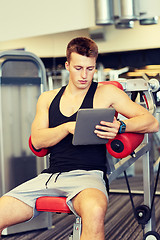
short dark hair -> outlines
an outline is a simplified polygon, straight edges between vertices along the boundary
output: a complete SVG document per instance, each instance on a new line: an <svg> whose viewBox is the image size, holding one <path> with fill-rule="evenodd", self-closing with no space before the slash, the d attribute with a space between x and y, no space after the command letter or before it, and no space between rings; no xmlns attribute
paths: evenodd
<svg viewBox="0 0 160 240"><path fill-rule="evenodd" d="M91 39L86 37L78 37L73 39L68 43L66 52L67 60L69 63L70 61L70 57L72 52L74 52L84 56L91 57L95 57L97 60L98 54L98 47L96 43Z"/></svg>

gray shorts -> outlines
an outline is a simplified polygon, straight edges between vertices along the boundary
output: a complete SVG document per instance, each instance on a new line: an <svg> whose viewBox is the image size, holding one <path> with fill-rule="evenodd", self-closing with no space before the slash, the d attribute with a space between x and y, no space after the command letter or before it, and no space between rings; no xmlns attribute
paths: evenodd
<svg viewBox="0 0 160 240"><path fill-rule="evenodd" d="M86 170L73 170L75 171L66 172L59 174L53 174L43 173L37 176L37 177L26 182L17 187L5 194L5 196L11 196L20 200L33 208L34 212L33 217L36 217L39 213L35 207L36 199L42 196L59 196L63 197L63 196L67 197L66 202L72 212L77 215L74 209L72 204L72 200L78 193L87 188L94 188L98 189L104 193L108 200L108 195L103 177L103 172L98 170L84 171ZM46 183L48 180L47 187L46 189Z"/></svg>

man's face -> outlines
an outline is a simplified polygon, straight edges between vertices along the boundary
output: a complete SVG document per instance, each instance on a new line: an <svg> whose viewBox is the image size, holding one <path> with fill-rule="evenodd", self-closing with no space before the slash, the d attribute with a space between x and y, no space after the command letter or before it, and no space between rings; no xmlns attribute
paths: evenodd
<svg viewBox="0 0 160 240"><path fill-rule="evenodd" d="M71 53L70 63L66 62L66 68L70 73L70 82L71 82L78 88L83 88L81 89L88 87L91 83L95 72L96 60L94 57L89 57L83 56L79 54L72 52L74 53Z"/></svg>

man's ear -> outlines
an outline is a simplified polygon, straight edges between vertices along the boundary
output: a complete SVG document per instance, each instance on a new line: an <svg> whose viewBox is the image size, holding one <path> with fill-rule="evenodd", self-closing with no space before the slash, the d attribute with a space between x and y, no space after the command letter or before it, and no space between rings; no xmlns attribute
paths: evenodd
<svg viewBox="0 0 160 240"><path fill-rule="evenodd" d="M69 64L67 60L65 63L65 66L66 70L70 71L69 70Z"/></svg>

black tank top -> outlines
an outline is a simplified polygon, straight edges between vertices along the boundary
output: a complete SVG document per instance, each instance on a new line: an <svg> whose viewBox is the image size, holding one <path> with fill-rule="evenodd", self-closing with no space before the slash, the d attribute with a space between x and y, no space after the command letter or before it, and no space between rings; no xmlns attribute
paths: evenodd
<svg viewBox="0 0 160 240"><path fill-rule="evenodd" d="M43 172L51 173L68 172L68 171L81 169L82 170L101 170L106 173L106 145L100 145L74 146L72 143L73 134L69 134L57 144L51 147L50 148L50 161L49 168L44 170ZM53 100L50 106L49 111L49 127L52 128L69 121L75 121L76 119L77 112L72 115L73 116L67 117L60 112L59 105L61 97L66 87L67 86L63 86ZM97 87L97 83L93 82L90 87L86 95L80 108L93 108L93 98Z"/></svg>

